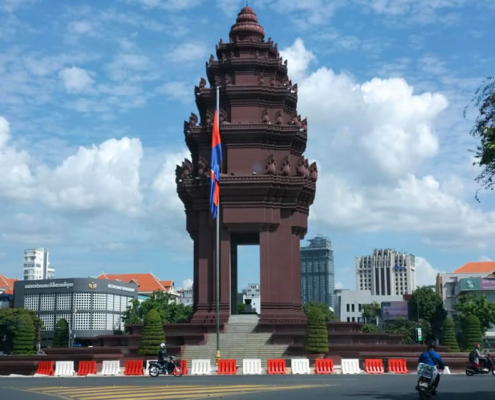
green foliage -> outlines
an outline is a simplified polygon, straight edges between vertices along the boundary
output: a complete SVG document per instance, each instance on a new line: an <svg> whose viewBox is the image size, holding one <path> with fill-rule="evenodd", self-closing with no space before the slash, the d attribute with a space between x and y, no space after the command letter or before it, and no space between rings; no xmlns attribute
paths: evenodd
<svg viewBox="0 0 495 400"><path fill-rule="evenodd" d="M361 331L364 333L376 333L381 332L381 328L375 324L366 324L362 326Z"/></svg>
<svg viewBox="0 0 495 400"><path fill-rule="evenodd" d="M22 314L17 318L15 331L13 341L13 354L18 355L27 355L34 354L34 347L35 333L33 321L28 314Z"/></svg>
<svg viewBox="0 0 495 400"><path fill-rule="evenodd" d="M162 323L175 323L187 320L193 309L189 306L185 306L182 304L177 304L173 301L173 297L171 294L157 291L152 294L150 298L142 302L140 302L136 299L132 301L131 306L127 309L122 318L125 325L134 324L142 324L145 316L149 311L153 309L157 311Z"/></svg>
<svg viewBox="0 0 495 400"><path fill-rule="evenodd" d="M425 341L431 334L431 326L429 322L425 320L421 320L418 322L408 320L402 317L396 317L392 323L386 326L385 331L387 333L399 335L403 336L402 344L414 344L416 341L416 335L415 333L418 326L422 328L422 335Z"/></svg>
<svg viewBox="0 0 495 400"><path fill-rule="evenodd" d="M43 322L33 311L19 308L17 309L0 309L0 351L7 353L11 353L14 345L14 337L16 333L19 319L23 316L27 316L29 317L34 328L34 341L39 342L41 335L41 330L43 327Z"/></svg>
<svg viewBox="0 0 495 400"><path fill-rule="evenodd" d="M478 317L474 315L470 315L465 318L463 326L464 350L467 351L472 350L476 344L482 344L482 335L481 330L480 321Z"/></svg>
<svg viewBox="0 0 495 400"><path fill-rule="evenodd" d="M307 353L326 354L328 351L328 332L325 320L325 314L317 307L312 307L308 313L308 320L304 348Z"/></svg>
<svg viewBox="0 0 495 400"><path fill-rule="evenodd" d="M453 320L448 317L444 322L442 331L441 344L447 347L447 351L452 352L459 352L459 348L455 333L455 324Z"/></svg>
<svg viewBox="0 0 495 400"><path fill-rule="evenodd" d="M64 319L61 319L56 323L54 337L52 347L57 348L68 347L69 345L69 326L68 322Z"/></svg>
<svg viewBox="0 0 495 400"><path fill-rule="evenodd" d="M428 321L431 326L430 333L435 337L440 337L443 325L443 324L447 316L447 313L443 306L443 301L441 297L430 288L426 287L420 287L413 292L409 305L410 309L410 317L417 319L419 313L419 319L422 320Z"/></svg>
<svg viewBox="0 0 495 400"><path fill-rule="evenodd" d="M495 323L495 303L490 302L486 296L487 295L473 294L460 295L454 309L460 313L461 325L464 325L464 321L469 315L474 315L479 319L481 326L481 330L483 337L490 325Z"/></svg>
<svg viewBox="0 0 495 400"><path fill-rule="evenodd" d="M245 309L245 304L241 303L239 303L237 307L238 308L238 312L239 314L244 313Z"/></svg>
<svg viewBox="0 0 495 400"><path fill-rule="evenodd" d="M377 319L381 314L381 308L379 304L375 302L374 302L370 304L365 304L362 306L363 310L363 318L364 316L366 322L369 323L373 323L373 321L376 325Z"/></svg>
<svg viewBox="0 0 495 400"><path fill-rule="evenodd" d="M479 144L474 152L476 160L472 165L477 165L482 168L482 171L475 180L483 187L481 188L493 190L495 182L494 180L495 172L495 77L488 77L477 90L474 97L463 112L465 117L468 107L473 103L479 109L479 114L476 119L474 127L471 129L470 134L479 140Z"/></svg>
<svg viewBox="0 0 495 400"><path fill-rule="evenodd" d="M317 302L308 302L303 305L303 309L305 313L308 318L310 313L313 309L317 309L321 311L324 315L325 321L332 321L336 320L336 318L335 314L329 307L329 306L323 303Z"/></svg>
<svg viewBox="0 0 495 400"><path fill-rule="evenodd" d="M157 355L160 347L160 344L165 342L165 337L163 329L163 325L159 314L157 310L151 309L145 316L140 345L139 350L139 354L146 355Z"/></svg>

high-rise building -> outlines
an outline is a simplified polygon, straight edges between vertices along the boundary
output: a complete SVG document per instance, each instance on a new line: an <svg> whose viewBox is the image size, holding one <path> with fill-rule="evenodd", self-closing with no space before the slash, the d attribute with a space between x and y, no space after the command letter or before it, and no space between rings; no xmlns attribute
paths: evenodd
<svg viewBox="0 0 495 400"><path fill-rule="evenodd" d="M416 287L415 264L415 257L411 254L399 252L392 249L375 249L372 255L359 257L356 257L356 288L359 290L370 290L373 296L394 296L408 294L412 294Z"/></svg>
<svg viewBox="0 0 495 400"><path fill-rule="evenodd" d="M24 280L32 280L53 279L56 271L52 268L50 268L49 255L48 249L44 248L36 248L34 249L28 249L24 251Z"/></svg>
<svg viewBox="0 0 495 400"><path fill-rule="evenodd" d="M334 308L334 266L333 251L331 246L331 242L328 238L321 236L317 236L309 241L309 246L301 248L301 294L303 304L307 302L318 302L326 304L330 307Z"/></svg>

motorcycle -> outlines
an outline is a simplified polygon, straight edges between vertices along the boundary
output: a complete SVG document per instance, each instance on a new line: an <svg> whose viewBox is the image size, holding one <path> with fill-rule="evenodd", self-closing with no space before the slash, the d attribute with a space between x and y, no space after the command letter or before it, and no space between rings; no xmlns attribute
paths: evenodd
<svg viewBox="0 0 495 400"><path fill-rule="evenodd" d="M433 386L434 378L433 380L435 368L429 365L425 364L420 364L418 371L418 380L416 388L418 391L420 400L430 400L434 394L434 390Z"/></svg>
<svg viewBox="0 0 495 400"><path fill-rule="evenodd" d="M465 367L465 372L467 376L472 376L478 374L489 374L491 373L494 377L495 375L495 362L494 358L491 357L489 353L485 352L486 358L482 361L484 361L482 366L481 367L481 371L475 366L473 362L468 362Z"/></svg>
<svg viewBox="0 0 495 400"><path fill-rule="evenodd" d="M161 374L166 375L174 375L175 377L179 377L183 375L183 369L181 365L180 366L180 361L175 359L175 357L171 356L167 364L162 366L158 361L154 361L150 362L149 367L149 375L152 377L157 377Z"/></svg>

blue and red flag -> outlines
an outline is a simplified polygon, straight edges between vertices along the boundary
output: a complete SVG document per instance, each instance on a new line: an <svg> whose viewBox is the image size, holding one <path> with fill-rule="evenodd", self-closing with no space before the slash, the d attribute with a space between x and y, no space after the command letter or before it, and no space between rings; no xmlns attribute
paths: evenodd
<svg viewBox="0 0 495 400"><path fill-rule="evenodd" d="M219 112L215 111L213 128L212 137L211 168L211 172L210 173L211 177L210 200L210 209L214 219L217 217L220 195L219 180L220 182L220 169L222 157L221 141L220 136L218 121L218 113Z"/></svg>

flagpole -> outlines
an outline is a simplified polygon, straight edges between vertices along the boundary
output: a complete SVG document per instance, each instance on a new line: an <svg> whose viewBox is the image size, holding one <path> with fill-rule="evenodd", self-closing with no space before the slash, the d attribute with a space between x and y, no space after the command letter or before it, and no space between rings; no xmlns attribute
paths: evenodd
<svg viewBox="0 0 495 400"><path fill-rule="evenodd" d="M217 365L220 358L221 358L220 347L220 309L219 305L220 299L220 266L220 214L221 216L220 207L220 199L219 197L218 204L216 222L216 357ZM219 121L220 117L219 112L220 112L219 105L219 85L216 88L216 104L217 118L216 118L218 133L219 131ZM221 164L220 162L218 182L220 180Z"/></svg>

